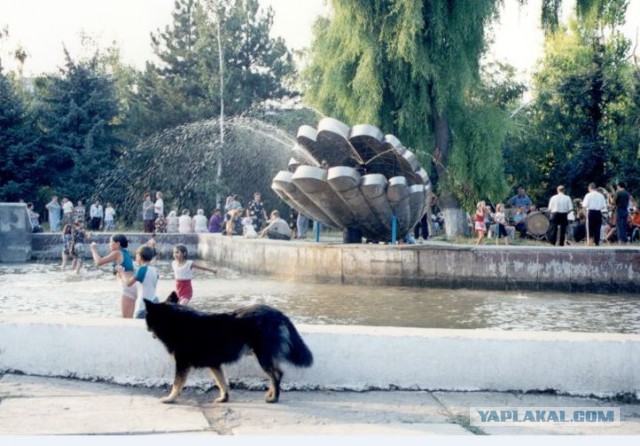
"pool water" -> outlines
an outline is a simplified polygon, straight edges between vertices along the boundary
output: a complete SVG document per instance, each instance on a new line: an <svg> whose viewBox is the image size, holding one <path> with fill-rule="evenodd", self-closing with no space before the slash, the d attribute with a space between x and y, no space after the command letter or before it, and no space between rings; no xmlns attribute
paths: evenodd
<svg viewBox="0 0 640 446"><path fill-rule="evenodd" d="M640 297L636 295L604 295L577 293L519 292L454 289L348 286L337 284L305 284L244 275L222 268L217 275L197 270L193 281L194 297L190 305L204 311L220 312L255 303L269 304L288 314L295 322L313 324L361 325L436 328L565 331L590 332L640 333ZM120 317L120 286L110 272L110 267L98 268L89 263L80 274L60 270L59 263L0 264L0 314L24 314L81 315L96 317ZM169 262L159 261L156 265L161 275L157 290L161 300L173 290L173 277Z"/></svg>

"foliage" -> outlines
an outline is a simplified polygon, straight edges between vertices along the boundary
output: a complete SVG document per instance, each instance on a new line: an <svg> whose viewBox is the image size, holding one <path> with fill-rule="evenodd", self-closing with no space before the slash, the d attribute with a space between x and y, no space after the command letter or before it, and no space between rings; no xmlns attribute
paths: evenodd
<svg viewBox="0 0 640 446"><path fill-rule="evenodd" d="M310 64L304 73L307 89L305 99L326 114L334 116L350 124L368 122L396 135L422 159L434 158L439 179L438 190L470 202L489 193L497 193L506 189L502 175L500 129L504 127L505 114L491 111L488 105L475 102L479 95L475 90L480 83L480 58L486 48L485 28L497 13L496 1L482 0L472 2L435 0L357 1L334 0L332 4L334 13L331 19L321 19L315 24ZM456 206L455 200L444 206Z"/></svg>
<svg viewBox="0 0 640 446"><path fill-rule="evenodd" d="M35 136L24 102L17 92L18 90L10 77L5 74L0 66L0 127L0 201L32 200L38 185L38 181L43 172L43 166L39 163Z"/></svg>
<svg viewBox="0 0 640 446"><path fill-rule="evenodd" d="M303 125L308 125L315 126L323 117L313 110L305 107L290 107L267 108L266 111L264 106L260 105L248 111L247 116L253 118L258 119L283 131L293 137L297 135L299 127Z"/></svg>
<svg viewBox="0 0 640 446"><path fill-rule="evenodd" d="M41 156L38 160L39 165L46 168L47 173L40 181L55 188L61 193L74 197L87 199L95 186L95 182L102 172L110 170L122 144L117 136L119 109L112 79L99 68L98 57L94 56L90 60L77 62L72 60L65 49L66 63L58 75L48 75L36 80L37 96L39 103L37 118L37 124L42 135L38 143Z"/></svg>
<svg viewBox="0 0 640 446"><path fill-rule="evenodd" d="M564 184L570 194L581 196L585 193L589 182L604 186L617 179L630 180L637 177L638 165L637 153L638 143L637 110L633 112L634 101L637 101L638 79L627 59L630 44L620 33L610 28L605 33L602 22L572 22L570 28L559 28L557 33L548 37L542 68L534 77L535 103L517 119L527 129L517 144L518 159L512 158L516 175L523 183L533 185L539 197L551 196L557 184Z"/></svg>
<svg viewBox="0 0 640 446"><path fill-rule="evenodd" d="M174 22L163 31L152 35L152 46L161 63L149 63L137 81L132 103L132 131L139 135L147 135L182 124L212 118L218 115L224 100L224 115L240 115L255 104L268 99L280 98L288 93L286 85L294 71L292 57L281 38L274 39L269 35L273 22L273 12L270 8L265 12L260 10L258 0L209 1L191 0L177 0L172 16ZM223 70L221 74L219 44L222 48ZM219 89L222 81L224 94Z"/></svg>

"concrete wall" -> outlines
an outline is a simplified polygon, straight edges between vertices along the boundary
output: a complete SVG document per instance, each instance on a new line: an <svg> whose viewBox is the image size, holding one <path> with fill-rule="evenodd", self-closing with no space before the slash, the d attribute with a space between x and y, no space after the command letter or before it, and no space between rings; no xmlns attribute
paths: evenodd
<svg viewBox="0 0 640 446"><path fill-rule="evenodd" d="M403 286L514 290L531 290L573 292L640 293L640 249L634 246L615 248L568 247L561 249L549 246L477 246L431 243L424 245L373 245L294 241L288 242L264 239L248 239L211 234L159 234L157 238L161 258L170 259L172 247L178 243L186 244L191 257L209 260L220 266L231 268L247 274L271 276L278 279L318 283L362 284L376 286ZM38 260L59 260L60 248L60 234L33 234L32 258ZM149 234L128 234L131 252L151 238ZM99 242L101 255L108 251L107 243L111 234L93 233L90 239ZM85 255L89 258L91 254L87 248Z"/></svg>
<svg viewBox="0 0 640 446"><path fill-rule="evenodd" d="M31 257L31 244L32 230L27 211L27 207L25 203L0 203L0 262L27 262Z"/></svg>
<svg viewBox="0 0 640 446"><path fill-rule="evenodd" d="M534 247L476 246L430 243L426 245L347 245L339 243L288 242L207 235L199 235L198 246L201 256L218 264L252 274L263 274L289 280L308 282L324 282L350 284L412 286L455 288L536 290L640 293L640 250L636 247L606 248L568 247L561 249L549 246Z"/></svg>
<svg viewBox="0 0 640 446"><path fill-rule="evenodd" d="M32 249L31 254L31 258L35 260L59 260L62 248L61 234L42 233L38 234L33 234L31 243ZM173 247L178 243L185 244L191 256L196 257L198 252L198 236L195 234L158 234L156 238L157 242L156 248L161 258L166 259L171 259ZM107 254L109 250L108 244L110 237L115 233L94 232L90 232L90 234L84 254L85 258L91 259L91 253L88 244L94 241L99 245L98 250L101 255ZM140 233L125 233L129 243L129 252L133 255L138 247L150 240L152 234Z"/></svg>
<svg viewBox="0 0 640 446"><path fill-rule="evenodd" d="M315 364L309 369L285 368L284 388L316 388L360 390L371 389L473 390L524 391L552 389L563 393L604 396L625 393L640 394L640 335L567 333L563 332L518 332L508 331L419 329L349 326L300 326L299 330L314 354ZM17 371L29 374L103 380L123 384L156 386L173 382L173 360L159 341L152 338L143 321L135 320L40 316L0 316L0 372ZM266 381L252 357L247 357L227 370L229 379L249 387L262 387ZM213 381L204 370L190 376L188 385L210 387Z"/></svg>

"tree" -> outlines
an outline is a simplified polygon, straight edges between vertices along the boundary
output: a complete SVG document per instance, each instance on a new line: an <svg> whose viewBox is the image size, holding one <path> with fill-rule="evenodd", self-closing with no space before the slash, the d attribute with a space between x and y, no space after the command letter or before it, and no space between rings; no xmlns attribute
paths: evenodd
<svg viewBox="0 0 640 446"><path fill-rule="evenodd" d="M0 114L0 201L33 200L43 168L39 163L36 145L37 134L33 130L25 105L18 94L15 85L4 72L0 64Z"/></svg>
<svg viewBox="0 0 640 446"><path fill-rule="evenodd" d="M39 144L43 152L41 164L47 168L49 173L49 184L62 192L77 198L87 198L92 195L96 179L104 172L112 168L121 148L122 141L116 136L119 128L119 103L115 93L113 80L100 69L98 55L94 55L90 60L77 62L72 60L65 48L66 63L58 75L48 75L37 80L36 85L39 94L40 108L37 121L43 135Z"/></svg>
<svg viewBox="0 0 640 446"><path fill-rule="evenodd" d="M633 110L634 99L637 95L638 84L633 74L634 70L628 59L630 44L616 28L624 22L626 2L609 2L608 8L599 14L594 13L580 22L572 21L569 27L559 27L555 33L547 37L546 50L541 69L534 77L534 102L520 119L527 124L528 133L523 136L520 146L521 171L536 177L540 183L539 192L540 196L550 196L558 184L565 184L568 192L579 195L585 193L588 183L593 182L603 186L616 179L633 180L638 170L638 136L633 130L638 115Z"/></svg>
<svg viewBox="0 0 640 446"><path fill-rule="evenodd" d="M487 27L498 15L499 0L478 0L473 2L458 0L332 0L332 20L321 19L315 24L310 64L306 72L306 100L323 112L350 123L368 122L396 135L424 159L431 157L434 161L440 205L445 215L447 236L451 236L466 232L466 218L460 208L461 201L468 206L479 197L500 198L505 190L501 147L507 125L505 115L474 100L480 80L480 59L487 47ZM610 16L615 6L626 4L626 0L578 0L578 17ZM558 23L558 14L562 0L543 0L541 17L545 29L552 33Z"/></svg>
<svg viewBox="0 0 640 446"><path fill-rule="evenodd" d="M305 99L325 113L352 124L367 122L376 125L386 133L393 133L425 159L433 158L437 175L440 201L447 223L447 235L452 236L466 231L466 217L460 208L460 200L466 197L471 201L483 194L504 192L499 138L493 135L503 127L501 116L494 113L483 113L483 104L469 102L470 93L480 81L480 58L487 46L485 28L498 15L497 2L493 0L461 1L425 0L398 0L391 2L383 0L333 0L333 19L320 19L314 29L315 36L311 49L311 62L305 74L307 87ZM483 178L474 178L472 172L484 172ZM488 172L499 173L487 176Z"/></svg>
<svg viewBox="0 0 640 446"><path fill-rule="evenodd" d="M273 20L273 12L270 8L265 12L260 10L258 0L209 1L189 0L177 0L173 15L173 23L163 31L152 35L152 46L161 63L147 65L137 84L136 101L133 112L141 115L137 127L140 135L146 135L181 124L212 118L218 114L221 99L225 101L225 113L232 116L242 114L255 104L268 99L279 98L288 94L287 81L294 72L292 57L281 38L274 39L269 35ZM221 98L220 81L219 47L222 48L224 63L224 98ZM222 43L218 45L218 26Z"/></svg>

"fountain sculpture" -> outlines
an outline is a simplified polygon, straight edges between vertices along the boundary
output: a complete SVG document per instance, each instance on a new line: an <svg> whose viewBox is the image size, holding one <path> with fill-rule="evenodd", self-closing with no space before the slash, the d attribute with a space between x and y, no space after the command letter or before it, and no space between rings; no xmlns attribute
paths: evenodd
<svg viewBox="0 0 640 446"><path fill-rule="evenodd" d="M403 146L399 139L392 135L384 135L377 127L367 124L361 124L351 127L333 118L323 118L316 129L307 125L300 126L287 171L281 171L274 177L271 187L282 200L302 214L331 228L359 233L372 242L390 241L394 235L400 239L409 233L425 212L431 188L429 177L425 170L421 168L415 154Z"/></svg>

